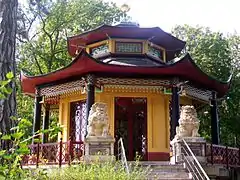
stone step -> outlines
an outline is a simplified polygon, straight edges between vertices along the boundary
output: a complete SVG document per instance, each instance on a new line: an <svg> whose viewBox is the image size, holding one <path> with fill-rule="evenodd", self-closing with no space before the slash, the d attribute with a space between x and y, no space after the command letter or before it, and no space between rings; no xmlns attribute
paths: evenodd
<svg viewBox="0 0 240 180"><path fill-rule="evenodd" d="M138 163L142 165L170 165L170 162L168 161L139 161ZM134 161L128 161L128 163L137 163Z"/></svg>
<svg viewBox="0 0 240 180"><path fill-rule="evenodd" d="M172 165L168 162L170 161L142 161L137 163L144 168L142 169L149 169L148 173L149 173L147 177L148 177L148 180L188 180L192 179L191 174L187 172L183 165ZM130 167L136 165L136 162L128 162L128 163Z"/></svg>
<svg viewBox="0 0 240 180"><path fill-rule="evenodd" d="M185 172L183 173L167 173L161 172L163 173L151 173L147 175L148 179L183 179L181 180L187 179L191 179L191 175L190 174Z"/></svg>
<svg viewBox="0 0 240 180"><path fill-rule="evenodd" d="M189 174L190 173L184 172L174 172L176 173L168 172L161 172L157 171L159 172L151 171L153 172L149 172L148 171L149 175L157 175L162 176L162 175L166 176L170 176L173 177L171 176L178 177L182 177L182 176L186 177L187 176L188 178Z"/></svg>
<svg viewBox="0 0 240 180"><path fill-rule="evenodd" d="M156 165L149 165L147 166L141 166L144 168L148 168L149 167L153 169L157 169L170 170L168 169L172 170L176 170L174 171L185 169L182 165L180 167L179 165L177 166L173 165L175 166L167 165L169 166L163 165L158 165L160 166Z"/></svg>
<svg viewBox="0 0 240 180"><path fill-rule="evenodd" d="M157 173L187 173L186 169L173 170L171 169L155 169L149 168L149 171Z"/></svg>
<svg viewBox="0 0 240 180"><path fill-rule="evenodd" d="M161 178L155 177L148 177L147 180L192 180L192 178L167 178L159 177Z"/></svg>
<svg viewBox="0 0 240 180"><path fill-rule="evenodd" d="M158 164L144 163L144 164L142 163L139 165L143 167L143 169L148 169L146 168L151 169L157 171L175 172L177 171L186 172L186 169L182 166L184 165L176 165L162 164ZM129 167L132 167L133 166L134 168L135 164L133 163L129 163Z"/></svg>

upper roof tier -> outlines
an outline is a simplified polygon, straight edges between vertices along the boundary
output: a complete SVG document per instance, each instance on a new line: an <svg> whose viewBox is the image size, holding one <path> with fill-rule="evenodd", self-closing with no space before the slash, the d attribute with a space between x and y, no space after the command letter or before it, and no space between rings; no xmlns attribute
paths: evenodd
<svg viewBox="0 0 240 180"><path fill-rule="evenodd" d="M129 25L119 24L121 25L113 26L107 25L103 25L95 29L75 36L70 37L69 36L67 40L68 44L68 50L69 54L73 57L77 56L78 52L83 48L85 48L90 45L101 41L113 39L123 39L140 40L144 40L148 42L152 43L160 47L165 50L166 60L170 60L174 58L176 54L179 54L185 46L185 42L178 39L170 34L165 32L158 27L148 28L142 28L135 25Z"/></svg>

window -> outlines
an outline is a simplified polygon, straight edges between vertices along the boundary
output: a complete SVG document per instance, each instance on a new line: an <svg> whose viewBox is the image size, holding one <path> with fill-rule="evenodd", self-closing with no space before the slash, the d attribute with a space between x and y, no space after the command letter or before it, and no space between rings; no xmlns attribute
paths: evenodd
<svg viewBox="0 0 240 180"><path fill-rule="evenodd" d="M90 55L95 56L102 54L107 53L109 52L109 48L108 44L102 44L102 45L95 47L91 48L90 51Z"/></svg>
<svg viewBox="0 0 240 180"><path fill-rule="evenodd" d="M163 59L163 51L162 50L157 48L150 45L148 45L148 54L149 54L153 56L161 59L162 61Z"/></svg>
<svg viewBox="0 0 240 180"><path fill-rule="evenodd" d="M116 45L115 49L116 53L142 53L142 43L140 42L116 42L115 47Z"/></svg>
<svg viewBox="0 0 240 180"><path fill-rule="evenodd" d="M71 105L71 121L70 130L71 140L79 142L83 141L86 134L87 125L86 112L86 101L80 101L76 102L72 102Z"/></svg>

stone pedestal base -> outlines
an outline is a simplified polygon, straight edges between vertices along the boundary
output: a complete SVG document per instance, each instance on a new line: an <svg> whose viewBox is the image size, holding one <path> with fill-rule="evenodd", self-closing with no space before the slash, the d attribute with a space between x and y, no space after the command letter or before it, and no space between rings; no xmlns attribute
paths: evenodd
<svg viewBox="0 0 240 180"><path fill-rule="evenodd" d="M205 149L206 141L204 138L200 137L185 137L182 139L184 139L199 162L203 164L206 163ZM179 163L183 162L183 153L190 161L192 157L193 156L189 156L184 152L183 148L187 149L187 147L186 147L181 139L173 139L173 141L171 141L171 144L173 151L172 157L170 159L170 163L173 164Z"/></svg>
<svg viewBox="0 0 240 180"><path fill-rule="evenodd" d="M84 160L87 161L113 161L115 160L114 153L114 144L115 140L113 137L109 136L103 137L104 136L99 137L95 136L89 136L88 138L87 136L84 142L85 147Z"/></svg>

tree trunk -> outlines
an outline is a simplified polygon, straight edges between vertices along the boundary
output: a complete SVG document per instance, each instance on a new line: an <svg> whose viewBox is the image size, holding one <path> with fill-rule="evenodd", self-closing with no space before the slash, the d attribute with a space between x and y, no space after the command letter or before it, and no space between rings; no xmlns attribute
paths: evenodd
<svg viewBox="0 0 240 180"><path fill-rule="evenodd" d="M15 75L15 70L16 66L15 57L15 45L16 41L17 21L17 12L18 0L0 0L0 81L6 80L6 74L11 71ZM13 89L12 93L5 98L0 100L0 131L4 134L9 133L11 126L12 128L15 124L11 117L16 116L16 87L15 82L11 82L9 86ZM1 142L0 149L4 149L8 148L7 142Z"/></svg>

